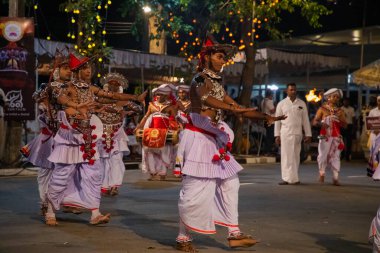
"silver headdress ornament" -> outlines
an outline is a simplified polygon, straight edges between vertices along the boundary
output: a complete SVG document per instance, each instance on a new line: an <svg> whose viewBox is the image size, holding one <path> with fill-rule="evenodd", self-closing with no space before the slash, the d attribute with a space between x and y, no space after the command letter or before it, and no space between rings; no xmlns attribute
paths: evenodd
<svg viewBox="0 0 380 253"><path fill-rule="evenodd" d="M123 88L128 88L128 84L129 84L127 79L122 75L118 73L110 73L108 74L100 80L100 81L103 86L103 87L109 83L111 81L115 81Z"/></svg>

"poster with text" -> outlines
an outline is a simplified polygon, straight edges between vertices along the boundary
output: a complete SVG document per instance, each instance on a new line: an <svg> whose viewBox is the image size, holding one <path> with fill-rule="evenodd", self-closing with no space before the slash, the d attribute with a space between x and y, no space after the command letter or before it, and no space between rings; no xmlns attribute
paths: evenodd
<svg viewBox="0 0 380 253"><path fill-rule="evenodd" d="M35 69L34 38L34 23L32 18L20 18L0 17L0 87L4 92L6 96L5 115L5 120L14 120L19 121L35 119L35 106L32 95L35 90Z"/></svg>

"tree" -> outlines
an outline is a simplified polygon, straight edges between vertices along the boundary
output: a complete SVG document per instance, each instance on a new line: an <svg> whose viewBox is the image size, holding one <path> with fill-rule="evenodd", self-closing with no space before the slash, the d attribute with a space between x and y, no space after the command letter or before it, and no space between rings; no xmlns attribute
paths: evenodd
<svg viewBox="0 0 380 253"><path fill-rule="evenodd" d="M67 35L70 38L75 41L75 49L83 55L91 57L96 57L96 61L98 73L96 77L101 78L101 72L105 71L104 64L111 56L111 48L107 44L105 39L106 33L106 21L108 14L108 9L113 2L110 0L105 1L99 0L90 0L72 1L70 0L60 5L60 10L68 14L69 20L69 31Z"/></svg>
<svg viewBox="0 0 380 253"><path fill-rule="evenodd" d="M159 30L165 31L166 36L170 37L177 47L179 54L187 58L189 62L197 58L196 53L198 53L202 44L201 39L203 39L207 31L210 31L218 36L223 43L223 41L234 44L241 50L245 52L246 58L240 83L241 91L238 98L238 102L242 105L249 106L251 93L254 82L255 60L257 45L261 37L279 39L290 34L280 31L279 25L283 20L284 14L288 13L292 14L297 12L306 19L311 26L316 28L321 26L319 22L320 17L331 13L327 8L316 0L213 0L206 1L202 0L156 0L151 2L152 13L149 15L155 15L160 21L157 25ZM124 2L124 7L122 8L124 15L130 14L132 10L141 9L143 2L136 0L129 0ZM234 128L236 134L235 139L235 146L239 147L241 142L242 124L235 123ZM134 12L137 21L141 20L141 12ZM135 34L138 35L139 22L135 22ZM160 5L166 7L159 11L155 7ZM154 39L153 34L150 39Z"/></svg>

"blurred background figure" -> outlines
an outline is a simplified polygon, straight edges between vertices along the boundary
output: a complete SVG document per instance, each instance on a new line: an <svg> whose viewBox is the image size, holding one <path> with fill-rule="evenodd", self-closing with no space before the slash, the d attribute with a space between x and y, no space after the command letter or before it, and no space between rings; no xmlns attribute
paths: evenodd
<svg viewBox="0 0 380 253"><path fill-rule="evenodd" d="M343 105L341 109L344 113L347 124L347 128L342 128L342 134L345 145L345 149L342 153L342 159L343 157L346 161L350 161L351 159L352 144L352 140L355 139L355 135L353 129L353 124L355 120L355 112L354 108L350 105L350 100L346 97L343 101Z"/></svg>
<svg viewBox="0 0 380 253"><path fill-rule="evenodd" d="M269 155L275 155L274 147L275 149L274 140L274 124L271 125L267 127L266 128L266 135L264 140L263 149L264 154ZM274 103L272 90L268 89L267 89L265 94L265 98L261 101L261 110L262 112L271 116L275 116L275 113L276 109Z"/></svg>

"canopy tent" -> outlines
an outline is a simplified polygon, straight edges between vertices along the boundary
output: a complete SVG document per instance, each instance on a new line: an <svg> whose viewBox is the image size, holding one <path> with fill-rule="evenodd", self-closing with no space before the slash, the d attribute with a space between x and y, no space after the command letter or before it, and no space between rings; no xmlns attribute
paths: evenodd
<svg viewBox="0 0 380 253"><path fill-rule="evenodd" d="M353 82L359 85L364 85L370 87L379 87L380 85L380 59L379 59L363 67L352 73Z"/></svg>
<svg viewBox="0 0 380 253"><path fill-rule="evenodd" d="M310 53L303 53L267 48L257 50L256 57L256 62L255 77L262 77L268 74L269 72L281 74L287 74L295 72L300 74L302 70L306 72L307 68L312 72L318 72L326 70L341 69L349 66L349 61L347 58ZM165 66L172 66L173 68L180 69L184 71L189 71L189 65L185 58L174 56L151 54L128 50L117 50L112 50L113 56L110 62L111 66L123 66L127 68L139 68L143 66L146 68L161 68ZM44 39L36 39L35 46L35 51L38 55L42 55L47 52L54 56L56 48L72 47L73 45L66 43L43 40ZM226 66L225 71L227 75L236 76L241 76L244 64L241 63ZM245 55L241 51L235 58L236 62L245 62Z"/></svg>

